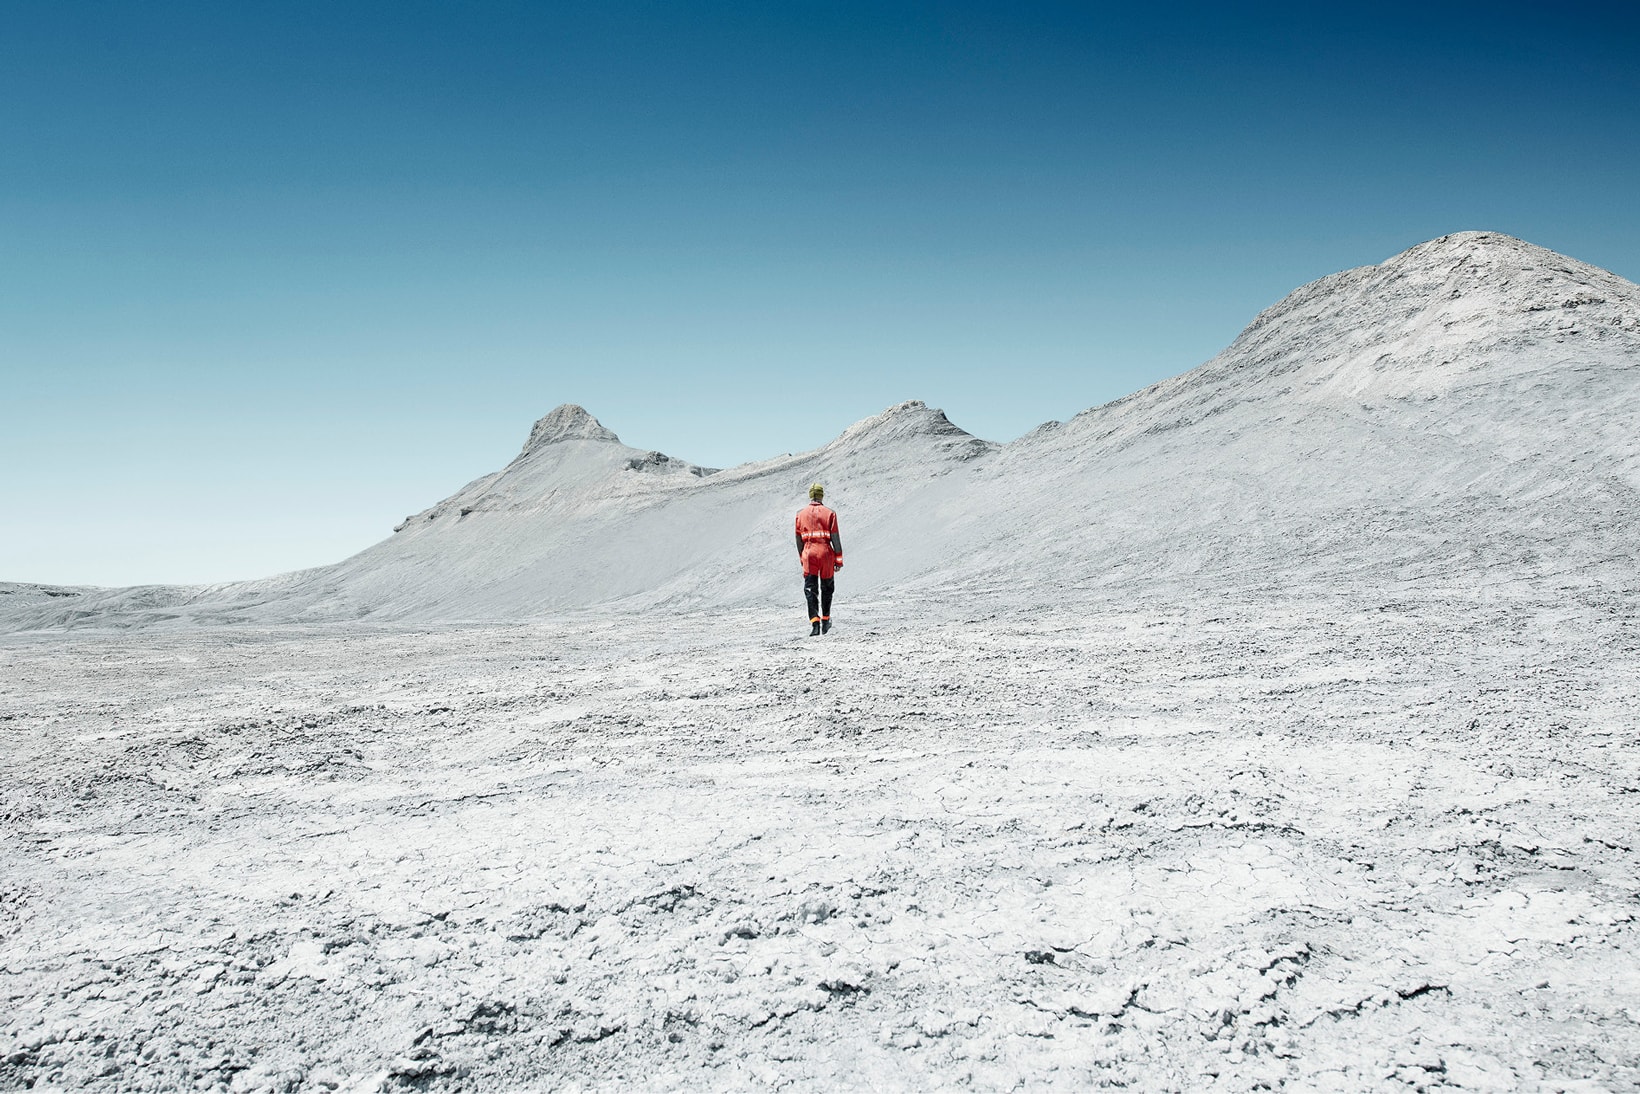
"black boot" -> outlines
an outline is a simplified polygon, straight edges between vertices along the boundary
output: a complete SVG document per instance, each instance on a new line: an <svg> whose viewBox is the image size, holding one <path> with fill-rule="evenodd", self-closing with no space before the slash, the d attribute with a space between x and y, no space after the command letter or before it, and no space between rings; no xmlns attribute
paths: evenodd
<svg viewBox="0 0 1640 1094"><path fill-rule="evenodd" d="M812 621L810 636L819 636L822 632L822 623L818 620Z"/></svg>
<svg viewBox="0 0 1640 1094"><path fill-rule="evenodd" d="M829 632L831 628L831 622L829 618L823 618L820 625L820 633L824 634Z"/></svg>

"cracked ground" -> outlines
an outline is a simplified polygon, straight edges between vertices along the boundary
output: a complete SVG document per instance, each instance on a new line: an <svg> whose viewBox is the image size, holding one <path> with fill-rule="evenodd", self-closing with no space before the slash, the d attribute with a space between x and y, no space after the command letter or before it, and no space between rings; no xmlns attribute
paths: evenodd
<svg viewBox="0 0 1640 1094"><path fill-rule="evenodd" d="M834 634L807 640L796 612L679 619L593 616L526 625L250 629L0 638L0 1001L0 1089L249 1091L834 1087L1004 1089L1122 1084L1144 1089L1581 1090L1640 1086L1639 623L1629 599L1575 591L1548 596L1197 596L1150 604L1082 601L1049 611L976 601L965 615L901 603L841 604Z"/></svg>

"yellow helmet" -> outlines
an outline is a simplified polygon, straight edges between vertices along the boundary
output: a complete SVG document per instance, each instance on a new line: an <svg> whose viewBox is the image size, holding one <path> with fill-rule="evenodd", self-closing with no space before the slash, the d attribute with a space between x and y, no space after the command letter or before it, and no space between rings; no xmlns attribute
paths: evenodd
<svg viewBox="0 0 1640 1094"><path fill-rule="evenodd" d="M811 500L819 500L823 498L825 490L824 486L817 482L810 485L808 489L808 495Z"/></svg>

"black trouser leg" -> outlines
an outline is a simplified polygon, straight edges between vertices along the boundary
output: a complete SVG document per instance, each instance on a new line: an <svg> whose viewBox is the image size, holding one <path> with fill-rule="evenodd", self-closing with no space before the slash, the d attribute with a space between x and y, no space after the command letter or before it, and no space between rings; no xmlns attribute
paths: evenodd
<svg viewBox="0 0 1640 1094"><path fill-rule="evenodd" d="M829 578L820 579L820 616L824 619L829 619L835 586L835 579Z"/></svg>
<svg viewBox="0 0 1640 1094"><path fill-rule="evenodd" d="M820 580L818 575L804 575L804 590L808 611L808 616L812 621L820 617L819 592ZM826 597L829 604L829 590Z"/></svg>

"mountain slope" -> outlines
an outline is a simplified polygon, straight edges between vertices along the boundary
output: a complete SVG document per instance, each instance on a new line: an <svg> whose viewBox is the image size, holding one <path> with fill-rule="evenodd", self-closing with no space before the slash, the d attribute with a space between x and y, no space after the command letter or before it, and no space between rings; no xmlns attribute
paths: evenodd
<svg viewBox="0 0 1640 1094"><path fill-rule="evenodd" d="M975 489L991 498L983 525L1013 524L1030 532L1005 543L989 538L961 563L969 571L1005 576L1011 555L1034 553L1037 567L1083 581L1118 583L1194 573L1210 580L1294 581L1371 568L1382 580L1477 579L1484 570L1521 579L1614 557L1633 525L1640 475L1640 285L1504 235L1474 232L1442 237L1374 266L1346 271L1304 286L1259 316L1226 350L1199 368L1020 439L982 473Z"/></svg>
<svg viewBox="0 0 1640 1094"><path fill-rule="evenodd" d="M336 565L260 581L196 589L78 590L73 598L21 597L9 627L188 619L204 622L515 618L596 605L669 612L794 599L796 565L789 524L808 482L821 479L842 516L849 561L842 583L848 597L1010 590L1014 599L1056 599L1088 587L1181 596L1202 583L1256 586L1366 575L1381 583L1613 582L1630 567L1640 478L1640 285L1499 233L1465 232L1424 243L1377 265L1336 273L1300 288L1257 317L1222 353L1198 368L1000 447L969 435L920 402L904 403L855 425L820 450L715 471L627 446L579 407L560 407L539 421L513 463L405 521L392 537Z"/></svg>

